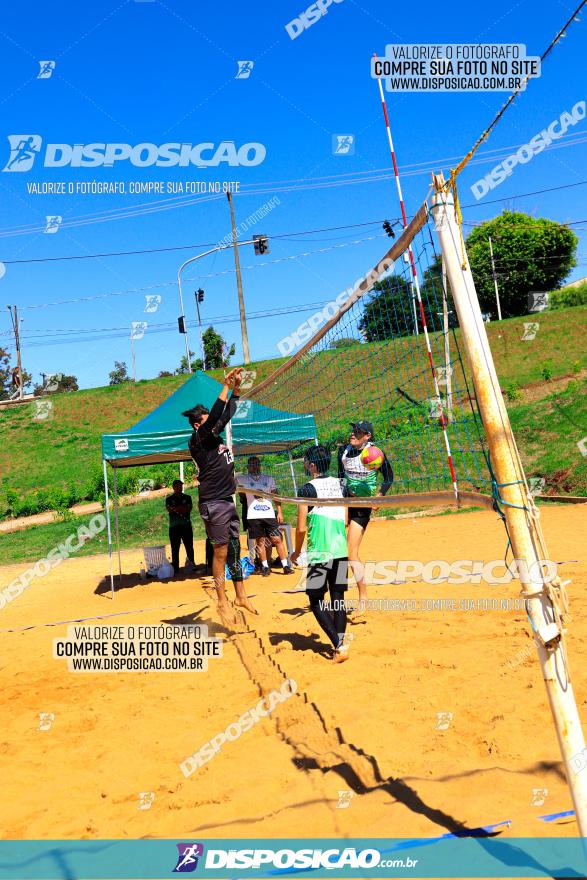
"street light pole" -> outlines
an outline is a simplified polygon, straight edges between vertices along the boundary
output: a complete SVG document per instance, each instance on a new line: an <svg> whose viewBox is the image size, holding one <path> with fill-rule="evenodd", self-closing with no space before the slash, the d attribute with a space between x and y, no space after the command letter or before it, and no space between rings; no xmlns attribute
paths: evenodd
<svg viewBox="0 0 587 880"><path fill-rule="evenodd" d="M184 308L181 284L180 273L183 265L178 272L178 282L181 317L184 318L184 334L185 339L186 353L187 369L189 373L193 373L192 372L190 357L189 341L187 329L185 325L185 319Z"/></svg>
<svg viewBox="0 0 587 880"><path fill-rule="evenodd" d="M250 364L250 357L243 292L236 230L232 194L228 191L226 193L230 208L235 264L240 318L242 339L243 355L244 364Z"/></svg>
<svg viewBox="0 0 587 880"><path fill-rule="evenodd" d="M491 236L489 236L489 243L492 273L494 284L496 300L498 320L502 320L501 308L500 304L499 293L497 278L495 269L493 249Z"/></svg>
<svg viewBox="0 0 587 880"><path fill-rule="evenodd" d="M232 244L226 245L219 245L204 252L188 259L182 263L178 270L177 279L179 294L181 309L183 316L183 301L182 294L181 275L183 271L188 265L213 253L223 250L233 248ZM186 331L186 346L188 353L188 372L192 372L189 360L189 353L187 333ZM251 239L240 243L244 245L254 244L254 240ZM247 356L244 362L249 364L250 360L248 356L248 339L247 342ZM246 324L245 331L246 333Z"/></svg>
<svg viewBox="0 0 587 880"><path fill-rule="evenodd" d="M23 379L20 342L19 322L16 304L12 308L9 304L8 308L13 325L17 358L17 368L19 379L19 397L22 401L24 392L23 385Z"/></svg>
<svg viewBox="0 0 587 880"><path fill-rule="evenodd" d="M200 342L202 358L202 362L204 371L206 370L206 361L202 330L202 324L200 310L199 306L200 300L200 292L203 300L204 293L202 289L198 289L195 293L196 306L197 310L199 328Z"/></svg>

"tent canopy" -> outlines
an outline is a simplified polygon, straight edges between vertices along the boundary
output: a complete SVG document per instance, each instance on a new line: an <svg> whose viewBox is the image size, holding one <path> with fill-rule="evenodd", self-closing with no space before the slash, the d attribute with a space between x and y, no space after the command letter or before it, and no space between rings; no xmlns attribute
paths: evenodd
<svg viewBox="0 0 587 880"><path fill-rule="evenodd" d="M168 398L149 414L123 433L102 435L102 458L116 468L167 462L191 460L188 445L192 430L187 418L180 413L200 403L210 409L219 394L223 385L199 370ZM287 450L305 441L313 441L317 436L314 416L310 414L296 414L272 409L252 400L244 400L239 402L236 412L231 421L233 450L235 455Z"/></svg>

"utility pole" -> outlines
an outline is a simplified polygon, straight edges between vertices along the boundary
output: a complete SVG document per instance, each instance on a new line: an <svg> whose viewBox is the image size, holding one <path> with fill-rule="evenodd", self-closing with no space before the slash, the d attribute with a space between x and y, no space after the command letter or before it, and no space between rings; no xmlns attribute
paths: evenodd
<svg viewBox="0 0 587 880"><path fill-rule="evenodd" d="M245 364L250 364L250 357L243 292L236 230L232 198L232 194L228 190L227 197L230 208L235 264L241 328L243 353L243 360Z"/></svg>
<svg viewBox="0 0 587 880"><path fill-rule="evenodd" d="M22 401L23 397L23 381L20 344L19 323L16 304L12 308L9 304L8 309L10 313L14 331L17 359L17 367L19 379L19 396Z"/></svg>
<svg viewBox="0 0 587 880"><path fill-rule="evenodd" d="M203 370L206 371L206 360L202 329L202 324L200 310L200 303L204 301L204 290L200 287L195 293L195 297L198 319L201 351L202 357Z"/></svg>
<svg viewBox="0 0 587 880"><path fill-rule="evenodd" d="M132 331L130 337L131 348L132 362L133 376L133 380L136 384L136 358L134 344L134 339Z"/></svg>
<svg viewBox="0 0 587 880"><path fill-rule="evenodd" d="M499 292L497 278L495 269L493 249L491 236L489 236L489 243L491 262L492 272L495 290L497 308L498 320L502 320L501 308L500 305Z"/></svg>

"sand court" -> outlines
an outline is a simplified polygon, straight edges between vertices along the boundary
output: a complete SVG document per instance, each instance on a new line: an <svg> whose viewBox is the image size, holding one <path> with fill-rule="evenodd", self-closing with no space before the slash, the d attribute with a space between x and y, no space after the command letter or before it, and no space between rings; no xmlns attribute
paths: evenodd
<svg viewBox="0 0 587 880"><path fill-rule="evenodd" d="M223 626L204 580L191 574L166 583L138 579L141 551L122 551L123 580L114 600L110 598L107 555L69 559L44 577L34 578L26 590L0 610L4 780L1 821L6 838L116 838L171 837L198 833L212 837L431 837L510 821L498 829L506 836L576 835L573 817L547 822L538 818L572 809L554 730L525 612L515 606L520 584L424 583L420 580L372 585L370 595L374 601L363 622L350 626L351 660L341 666L331 663L327 642L309 611L299 574L284 577L277 569L266 580L254 575L246 583L260 616L245 616L232 633ZM85 627L207 627L208 637L222 640L222 657L209 657L207 671L69 672L66 658L53 658L53 640L63 638L74 621ZM495 513L483 512L371 523L361 549L363 560L500 560L507 544L504 530ZM542 520L553 560L564 561L560 574L572 580L568 648L577 703L584 719L587 715L587 566L579 540L587 519L584 506L542 507ZM229 729L230 733L209 759L186 776L180 764ZM288 680L295 682L295 692L262 715L253 710ZM3 586L28 567L21 564L0 569ZM196 544L196 562L203 562L204 546Z"/></svg>

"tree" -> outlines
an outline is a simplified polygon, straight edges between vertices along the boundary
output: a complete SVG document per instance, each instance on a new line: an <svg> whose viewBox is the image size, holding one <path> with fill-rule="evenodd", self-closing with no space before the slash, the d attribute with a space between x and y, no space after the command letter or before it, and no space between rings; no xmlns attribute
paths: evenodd
<svg viewBox="0 0 587 880"><path fill-rule="evenodd" d="M367 343L389 338L404 337L416 333L416 318L418 331L423 331L419 305L416 299L416 294L412 284L401 275L391 275L375 283L370 298L366 303L358 327ZM439 274L432 272L421 281L421 298L428 328L432 332L442 329L442 282ZM449 299L449 308L453 305Z"/></svg>
<svg viewBox="0 0 587 880"><path fill-rule="evenodd" d="M180 366L175 370L175 375L181 375L189 373L188 365L187 356L183 355L180 361ZM193 360L194 352L190 350L189 354L190 356L191 368L192 372L203 369L203 363L200 358Z"/></svg>
<svg viewBox="0 0 587 880"><path fill-rule="evenodd" d="M331 349L344 348L354 345L360 344L360 340L356 339L352 337L342 337L333 340L329 346Z"/></svg>
<svg viewBox="0 0 587 880"><path fill-rule="evenodd" d="M173 376L172 372L165 370L159 371L158 378L169 377Z"/></svg>
<svg viewBox="0 0 587 880"><path fill-rule="evenodd" d="M77 377L60 373L55 374L49 374L44 377L43 384L36 384L33 392L35 396L41 396L49 394L64 392L71 392L79 390Z"/></svg>
<svg viewBox="0 0 587 880"><path fill-rule="evenodd" d="M228 366L230 359L235 354L235 344L228 345L220 334L216 332L212 325L203 332L203 342L204 348L206 369L213 369Z"/></svg>
<svg viewBox="0 0 587 880"><path fill-rule="evenodd" d="M497 310L489 247L489 235L492 240L502 316L505 318L528 314L528 295L531 291L544 292L558 289L576 264L575 256L578 240L574 232L564 225L544 218L536 218L522 213L505 211L500 215L474 228L467 238L466 247L482 312L488 312L496 318Z"/></svg>
<svg viewBox="0 0 587 880"><path fill-rule="evenodd" d="M10 356L7 350L0 346L0 400L10 399L18 389L18 375L16 367L11 365ZM32 383L32 375L23 370L22 377L24 390Z"/></svg>
<svg viewBox="0 0 587 880"><path fill-rule="evenodd" d="M115 361L114 370L109 373L109 385L116 385L125 383L131 381L128 371L126 363L124 362Z"/></svg>
<svg viewBox="0 0 587 880"><path fill-rule="evenodd" d="M230 359L235 354L235 345L228 345L220 334L216 332L212 325L203 332L203 342L205 357L205 367L208 370L228 366ZM181 359L179 368L175 371L177 376L188 372L187 356L185 354ZM192 371L205 369L201 357L191 361ZM194 351L189 352L190 360L194 355Z"/></svg>

